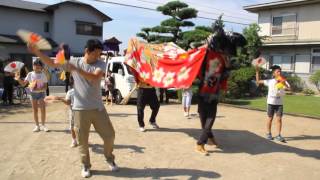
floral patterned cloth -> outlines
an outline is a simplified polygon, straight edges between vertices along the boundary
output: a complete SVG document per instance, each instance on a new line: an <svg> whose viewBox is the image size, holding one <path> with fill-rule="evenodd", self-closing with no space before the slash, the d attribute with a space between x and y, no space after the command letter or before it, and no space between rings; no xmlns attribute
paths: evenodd
<svg viewBox="0 0 320 180"><path fill-rule="evenodd" d="M201 47L197 49L193 49L187 52L182 49L173 43L154 44L150 44L138 41L137 39L131 39L127 50L126 59L125 63L131 67L134 71L135 76L138 81L142 81L150 85L155 87L166 88L174 87L175 88L186 88L190 87L193 81L197 76L207 50L207 47Z"/></svg>

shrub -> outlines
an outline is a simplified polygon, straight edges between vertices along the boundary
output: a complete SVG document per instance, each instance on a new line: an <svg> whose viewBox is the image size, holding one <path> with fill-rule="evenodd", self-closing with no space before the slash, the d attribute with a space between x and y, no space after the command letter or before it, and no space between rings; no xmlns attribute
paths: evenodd
<svg viewBox="0 0 320 180"><path fill-rule="evenodd" d="M296 75L292 75L294 76L287 76L287 81L290 85L291 89L291 91L296 92L301 92L303 89L304 84L303 83L302 79Z"/></svg>
<svg viewBox="0 0 320 180"><path fill-rule="evenodd" d="M240 98L246 96L250 94L250 84L252 84L251 80L252 81L254 79L255 75L255 69L252 67L244 67L239 69L231 71L230 76L228 82L228 91L227 96L233 98Z"/></svg>
<svg viewBox="0 0 320 180"><path fill-rule="evenodd" d="M310 76L309 81L316 86L317 89L320 93L320 70L317 71L313 74Z"/></svg>
<svg viewBox="0 0 320 180"><path fill-rule="evenodd" d="M308 88L303 90L303 94L307 95L308 96L313 95L316 93L314 91Z"/></svg>

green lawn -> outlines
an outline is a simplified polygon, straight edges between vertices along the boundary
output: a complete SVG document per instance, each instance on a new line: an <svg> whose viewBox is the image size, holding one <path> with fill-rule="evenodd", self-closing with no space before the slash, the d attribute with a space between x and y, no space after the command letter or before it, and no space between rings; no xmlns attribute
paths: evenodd
<svg viewBox="0 0 320 180"><path fill-rule="evenodd" d="M284 112L287 113L306 115L315 117L320 118L320 97L308 96L289 95L285 95L287 96L284 96ZM259 109L264 110L266 110L266 97L259 97L261 98L247 99L236 99L228 100L228 102L227 103L241 106L245 106Z"/></svg>

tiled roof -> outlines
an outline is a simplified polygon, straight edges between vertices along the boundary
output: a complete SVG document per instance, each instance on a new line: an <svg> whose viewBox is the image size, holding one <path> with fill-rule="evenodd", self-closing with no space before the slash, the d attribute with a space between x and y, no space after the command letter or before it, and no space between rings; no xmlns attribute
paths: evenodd
<svg viewBox="0 0 320 180"><path fill-rule="evenodd" d="M1 0L0 2L0 6L15 8L20 9L36 11L45 12L47 12L43 9L49 5L45 4L42 4L28 1L18 0Z"/></svg>
<svg viewBox="0 0 320 180"><path fill-rule="evenodd" d="M24 44L24 43L19 37L19 36L14 35L0 34L0 43L15 44ZM53 47L57 47L58 45L57 43L50 38L46 38L51 45Z"/></svg>

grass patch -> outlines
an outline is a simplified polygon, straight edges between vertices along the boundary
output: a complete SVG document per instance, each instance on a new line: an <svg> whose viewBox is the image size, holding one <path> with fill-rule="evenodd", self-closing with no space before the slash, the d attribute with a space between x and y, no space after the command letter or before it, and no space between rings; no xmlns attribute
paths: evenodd
<svg viewBox="0 0 320 180"><path fill-rule="evenodd" d="M315 117L320 118L320 109L319 111L320 103L320 97L310 96L291 95L287 95L285 96L284 97L284 112L293 114L306 115ZM266 97L261 97L257 98L235 99L230 99L225 103L248 107L260 109L262 110L266 110L267 106L266 101Z"/></svg>

